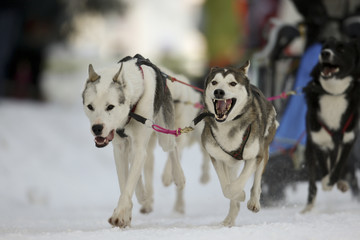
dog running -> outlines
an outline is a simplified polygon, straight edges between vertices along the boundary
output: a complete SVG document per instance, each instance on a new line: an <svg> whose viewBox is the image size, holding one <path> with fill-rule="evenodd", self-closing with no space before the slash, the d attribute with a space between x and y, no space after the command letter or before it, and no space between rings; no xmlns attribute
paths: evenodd
<svg viewBox="0 0 360 240"><path fill-rule="evenodd" d="M317 191L316 181L320 176L322 184L322 189L328 191L332 189L335 184L340 191L344 192L349 189L349 185L346 179L346 168L348 155L355 141L357 134L359 111L360 90L359 85L359 44L354 41L345 43L332 38L327 40L323 46L319 58L319 62L314 68L311 74L312 80L304 89L305 96L308 109L306 116L306 127L307 137L305 155L308 167L309 189L307 204L302 212L304 213L309 211L313 208ZM348 168L354 172L355 166Z"/></svg>
<svg viewBox="0 0 360 240"><path fill-rule="evenodd" d="M254 174L254 180L249 201L247 203L248 209L257 213L260 209L261 179L269 157L269 145L273 139L278 125L275 108L266 99L260 90L250 83L247 75L250 64L248 60L244 65L239 68L221 68L215 67L211 69L205 81L203 100L205 104L205 111L210 113L212 117L205 117L205 126L202 135L202 144L209 154L221 185L222 191L225 197L230 199L230 206L228 214L222 223L224 226L233 226L240 209L240 202L245 200L245 196L244 187L249 178ZM240 174L239 173L240 166L243 161L244 165Z"/></svg>
<svg viewBox="0 0 360 240"><path fill-rule="evenodd" d="M112 141L114 151L114 155L121 194L117 205L109 221L111 225L123 228L131 225L132 211L132 197L134 192L142 207L141 212L146 213L152 211L153 198L152 193L152 187L153 151L157 138L162 149L170 154L171 164L171 178L179 189L183 188L186 181L180 164L175 138L165 134L155 134L152 129L136 120L137 116L152 120L165 128L174 129L175 119L175 113L173 100L165 79L159 69L149 61L140 55L123 58L118 64L96 73L92 65L89 65L89 75L82 95L84 110L90 121L92 132L95 138L95 146L100 147L106 147ZM145 187L142 180L142 173L144 169Z"/></svg>

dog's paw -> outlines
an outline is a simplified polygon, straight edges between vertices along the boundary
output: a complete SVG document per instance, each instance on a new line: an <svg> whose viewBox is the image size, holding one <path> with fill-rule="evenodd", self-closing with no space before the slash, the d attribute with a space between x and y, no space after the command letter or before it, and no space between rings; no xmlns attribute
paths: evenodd
<svg viewBox="0 0 360 240"><path fill-rule="evenodd" d="M183 201L179 202L178 201L175 203L174 210L174 211L180 214L184 214L185 212L185 206Z"/></svg>
<svg viewBox="0 0 360 240"><path fill-rule="evenodd" d="M164 173L162 176L162 182L165 187L166 187L170 186L173 180L172 175L170 174Z"/></svg>
<svg viewBox="0 0 360 240"><path fill-rule="evenodd" d="M209 182L210 178L210 176L208 172L203 172L200 178L200 182L203 184L205 184Z"/></svg>
<svg viewBox="0 0 360 240"><path fill-rule="evenodd" d="M119 206L115 209L113 214L109 219L108 221L112 226L117 227L124 228L129 227L131 226L131 222L132 216L131 218L132 206L132 202L130 205L125 207L121 206Z"/></svg>
<svg viewBox="0 0 360 240"><path fill-rule="evenodd" d="M337 183L337 188L342 192L344 192L348 191L349 188L349 184L344 180L339 180Z"/></svg>
<svg viewBox="0 0 360 240"><path fill-rule="evenodd" d="M251 199L247 202L247 208L251 211L255 213L259 212L260 208L261 208L259 200L253 198L249 198Z"/></svg>
<svg viewBox="0 0 360 240"><path fill-rule="evenodd" d="M324 191L331 191L333 187L333 185L329 185L330 183L330 176L329 174L325 176L322 180L322 187Z"/></svg>
<svg viewBox="0 0 360 240"><path fill-rule="evenodd" d="M312 210L314 206L314 204L307 204L305 207L300 213L303 214L310 212Z"/></svg>
<svg viewBox="0 0 360 240"><path fill-rule="evenodd" d="M153 210L152 206L150 205L143 205L140 210L140 213L144 214L148 214L152 212Z"/></svg>
<svg viewBox="0 0 360 240"><path fill-rule="evenodd" d="M227 216L222 222L221 224L226 227L231 227L235 225L235 218L234 220L231 216Z"/></svg>

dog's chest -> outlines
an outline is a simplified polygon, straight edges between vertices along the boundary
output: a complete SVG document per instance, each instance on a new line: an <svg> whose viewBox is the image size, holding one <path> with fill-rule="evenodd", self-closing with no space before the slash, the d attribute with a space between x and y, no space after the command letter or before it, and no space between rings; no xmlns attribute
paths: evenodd
<svg viewBox="0 0 360 240"><path fill-rule="evenodd" d="M344 114L348 107L348 102L344 95L339 95L335 96L329 95L325 95L319 98L319 104L320 108L318 112L319 121L320 121L330 130L339 131L337 130L342 130L343 126L341 125L341 121ZM328 131L323 126L319 131L315 132L311 132L311 136L312 140L322 148L327 149L334 149L334 143L332 137ZM354 132L353 131L349 132L345 132L343 136L343 142L346 143L354 140L355 136Z"/></svg>
<svg viewBox="0 0 360 240"><path fill-rule="evenodd" d="M226 128L219 128L221 129L211 130L212 134L208 136L214 140L212 141L206 141L205 147L208 152L211 156L217 160L225 161L228 165L236 164L240 162L228 154L230 152L236 150L240 150L242 144L244 140L244 136L245 135L246 128L242 129ZM259 143L258 139L249 138L243 147L242 156L243 160L251 159L255 158L258 154L259 150Z"/></svg>
<svg viewBox="0 0 360 240"><path fill-rule="evenodd" d="M318 114L320 120L329 128L335 130L337 130L341 128L341 121L342 117L346 110L348 106L348 102L344 94L342 95L329 95L328 94L321 96L319 99L319 104L320 108Z"/></svg>

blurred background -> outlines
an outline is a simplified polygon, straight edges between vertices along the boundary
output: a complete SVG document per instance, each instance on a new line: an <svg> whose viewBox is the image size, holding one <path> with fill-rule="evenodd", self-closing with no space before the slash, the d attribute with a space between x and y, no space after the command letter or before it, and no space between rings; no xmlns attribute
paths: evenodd
<svg viewBox="0 0 360 240"><path fill-rule="evenodd" d="M288 1L274 0L267 1L257 0L252 1L240 0L219 1L209 0L185 0L181 1L151 0L73 0L5 0L0 2L0 27L2 34L0 41L0 96L21 99L33 99L43 101L56 101L70 104L79 100L78 91L84 80L84 74L89 63L102 67L115 62L125 56L139 53L149 58L156 63L188 76L193 80L201 81L210 66L223 66L240 64L246 58L250 58L253 52L262 48L265 44L270 24L268 19L277 16L295 23L299 18Z"/></svg>
<svg viewBox="0 0 360 240"><path fill-rule="evenodd" d="M76 159L81 163L97 158L109 158L107 167L113 168L111 152L107 152L103 155L93 149L88 123L81 110L81 92L87 76L87 68L90 63L97 69L116 62L126 56L139 53L156 64L187 76L196 85L202 87L205 76L212 66L238 66L250 58L252 62L250 76L252 83L258 85L267 97L278 95L283 91L296 90L298 96L273 101L278 112L281 127L272 147L272 160L264 178L264 198L268 204L284 200L286 187L300 180L305 181L303 158L304 128L304 114L306 110L300 89L310 80L308 74L316 63L320 42L330 36L347 39L359 37L359 0L191 0L1 0L0 5L0 127L0 166L1 188L8 189L8 180L16 187L12 197L4 190L2 194L11 202L14 198L20 201L39 202L48 202L48 192L51 187L50 181L44 191L38 188L51 174L40 173L37 177L44 176L39 180L34 180L28 169L48 168L48 173L58 168L61 161L64 172L73 167L71 162ZM298 76L303 58L306 63L304 77ZM73 171L71 185L76 181L76 170ZM358 162L358 154L355 150L352 160ZM102 175L98 173L100 178L109 173L106 166ZM13 170L20 166L24 175ZM60 173L57 180L55 184L62 184ZM312 55L304 59L308 49ZM104 166L98 159L99 166L96 170ZM50 166L49 158L56 164ZM59 139L53 143L50 139ZM89 187L89 196L93 196ZM25 179L20 184L21 176Z"/></svg>

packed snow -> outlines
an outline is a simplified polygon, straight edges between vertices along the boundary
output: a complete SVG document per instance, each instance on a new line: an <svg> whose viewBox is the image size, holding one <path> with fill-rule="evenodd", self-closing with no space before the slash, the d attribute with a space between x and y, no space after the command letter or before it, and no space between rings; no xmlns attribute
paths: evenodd
<svg viewBox="0 0 360 240"><path fill-rule="evenodd" d="M299 213L305 204L307 193L307 183L298 184L296 190L292 188L287 189L287 201L275 207L261 209L259 213L251 213L243 203L235 226L231 228L223 227L220 223L227 214L229 201L223 197L218 180L212 167L210 183L204 185L199 182L201 171L201 155L198 144L189 148L183 153L182 163L186 179L185 195L186 211L184 215L174 213L175 190L174 186L164 187L161 182L161 176L166 156L158 146L155 151L156 160L154 180L155 200L153 213L142 215L139 211L140 207L135 198L131 228L121 229L111 227L107 222L117 202L119 194L118 183L112 153L112 145L102 149L95 148L88 121L82 110L81 101L79 93L79 104L68 106L52 103L39 103L24 101L0 100L0 239L12 240L19 239L53 240L76 239L120 239L125 240L167 239L175 240L193 239L200 240L223 239L280 240L331 239L351 240L360 239L360 212L359 203L353 199L350 192L343 194L334 188L331 192L324 192L319 188L315 209L310 213L304 215ZM245 192L249 195L249 185Z"/></svg>

